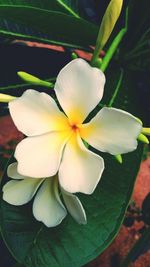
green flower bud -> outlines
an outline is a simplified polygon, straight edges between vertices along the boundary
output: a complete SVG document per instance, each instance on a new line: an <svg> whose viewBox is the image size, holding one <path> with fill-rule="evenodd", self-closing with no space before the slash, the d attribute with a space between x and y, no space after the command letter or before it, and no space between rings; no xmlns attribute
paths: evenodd
<svg viewBox="0 0 150 267"><path fill-rule="evenodd" d="M35 85L39 85L47 87L52 87L53 85L52 83L45 81L42 80L28 73L22 71L18 71L20 72L17 72L18 76L23 80L28 83L34 84Z"/></svg>
<svg viewBox="0 0 150 267"><path fill-rule="evenodd" d="M142 127L142 133L146 135L150 136L150 128L148 128L144 127L143 129Z"/></svg>
<svg viewBox="0 0 150 267"><path fill-rule="evenodd" d="M16 97L9 95L0 93L0 102L7 103L15 99Z"/></svg>
<svg viewBox="0 0 150 267"><path fill-rule="evenodd" d="M138 140L146 144L149 144L149 140L148 139L145 135L141 133L138 137Z"/></svg>
<svg viewBox="0 0 150 267"><path fill-rule="evenodd" d="M121 164L122 164L123 160L121 155L119 154L120 155L116 155L114 156L117 161Z"/></svg>
<svg viewBox="0 0 150 267"><path fill-rule="evenodd" d="M73 51L71 55L72 59L74 59L78 58L78 55L74 52Z"/></svg>
<svg viewBox="0 0 150 267"><path fill-rule="evenodd" d="M96 58L99 56L100 52L105 45L111 34L118 19L121 12L122 7L123 3L123 0L111 0L107 8L102 20L99 31L96 43L96 47L93 55L92 62L94 63Z"/></svg>

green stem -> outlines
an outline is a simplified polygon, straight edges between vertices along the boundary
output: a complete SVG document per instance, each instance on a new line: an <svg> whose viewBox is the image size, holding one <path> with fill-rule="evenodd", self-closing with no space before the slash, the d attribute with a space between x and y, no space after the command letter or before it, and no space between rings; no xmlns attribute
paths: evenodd
<svg viewBox="0 0 150 267"><path fill-rule="evenodd" d="M96 43L96 47L93 53L91 61L91 65L94 66L96 65L94 64L98 61L96 60L99 60L99 56L101 51L102 51L102 47L97 47L97 41Z"/></svg>
<svg viewBox="0 0 150 267"><path fill-rule="evenodd" d="M119 79L115 90L108 105L108 107L112 107L113 104L116 98L119 91L120 87L122 83L123 77L124 72L122 68L121 71Z"/></svg>
<svg viewBox="0 0 150 267"><path fill-rule="evenodd" d="M105 105L100 102L98 105L98 107L104 108L103 107L105 106L112 107L113 104L118 94L120 87L122 83L123 77L124 72L122 68L121 71L119 79L117 83L117 85L111 98L108 104L109 105Z"/></svg>
<svg viewBox="0 0 150 267"><path fill-rule="evenodd" d="M24 88L22 87L27 87L31 85L34 86L36 86L30 83L25 83L27 84L21 84L13 85L2 87L0 87L0 92L1 90L5 90L16 89L21 87ZM54 78L47 79L46 82L51 82L56 80L56 77L52 77Z"/></svg>
<svg viewBox="0 0 150 267"><path fill-rule="evenodd" d="M109 63L117 49L119 45L127 31L128 27L128 7L126 10L125 27L122 29L121 30L114 39L109 48L105 56L102 61L100 68L103 72L105 71L108 66Z"/></svg>
<svg viewBox="0 0 150 267"><path fill-rule="evenodd" d="M137 257L137 256L141 251L146 246L149 241L150 243L150 227L148 227L140 238L135 244L129 252L128 254L123 261L120 266L121 267L128 267L131 262L134 261L135 257Z"/></svg>
<svg viewBox="0 0 150 267"><path fill-rule="evenodd" d="M49 88L53 88L54 86L54 84L52 82L44 81L41 80L39 83L39 86L41 86ZM37 85L38 85L38 84L37 83Z"/></svg>
<svg viewBox="0 0 150 267"><path fill-rule="evenodd" d="M118 34L113 41L106 54L102 61L102 63L100 67L100 69L104 72L108 66L109 63L117 49L124 36L126 33L126 29L122 29Z"/></svg>
<svg viewBox="0 0 150 267"><path fill-rule="evenodd" d="M24 88L22 87L26 87L31 84L18 84L16 85L9 85L11 86L0 87L0 90L5 90L16 89L21 87Z"/></svg>
<svg viewBox="0 0 150 267"><path fill-rule="evenodd" d="M95 48L91 61L91 65L94 67L98 67L99 65L99 56L101 51L107 42L110 37L111 34L120 15L121 10L122 8L123 0L118 1L114 0L111 0L107 7L107 8L103 17L100 25L98 34L96 42Z"/></svg>

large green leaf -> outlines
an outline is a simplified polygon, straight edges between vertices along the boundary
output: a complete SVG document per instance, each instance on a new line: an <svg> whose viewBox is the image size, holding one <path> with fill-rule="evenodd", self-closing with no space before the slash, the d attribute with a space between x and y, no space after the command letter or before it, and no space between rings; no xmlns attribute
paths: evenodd
<svg viewBox="0 0 150 267"><path fill-rule="evenodd" d="M68 215L66 219L57 227L49 229L34 220L32 213L32 203L21 207L12 206L1 200L1 226L3 237L12 253L17 260L28 267L47 267L51 266L56 267L80 267L94 258L102 252L111 242L117 233L121 224L132 193L135 180L141 159L142 150L142 146L139 146L138 150L123 156L123 165L118 164L111 155L101 154L105 159L105 164L106 168L102 179L94 193L90 196L78 194L85 208L87 215L88 223L84 226L79 225ZM126 109L139 116L140 112L135 111L136 101L133 92L132 87L128 88L128 76L124 76L123 82L119 93L115 99L114 106ZM106 86L105 102L109 100L113 94L113 90L117 84L119 73L115 71L108 74L110 78ZM4 178L4 182L7 177L6 172Z"/></svg>
<svg viewBox="0 0 150 267"><path fill-rule="evenodd" d="M21 5L0 5L0 34L8 37L28 39L64 45L79 47L83 47L95 44L98 28L94 25L81 18L79 18L62 13L47 9L42 9L38 7L27 6Z"/></svg>
<svg viewBox="0 0 150 267"><path fill-rule="evenodd" d="M39 8L53 11L57 11L65 13L72 15L76 17L79 17L79 11L80 1L78 0L40 0L4 0L6 1L0 0L0 5L21 6L19 5L26 7L35 7Z"/></svg>

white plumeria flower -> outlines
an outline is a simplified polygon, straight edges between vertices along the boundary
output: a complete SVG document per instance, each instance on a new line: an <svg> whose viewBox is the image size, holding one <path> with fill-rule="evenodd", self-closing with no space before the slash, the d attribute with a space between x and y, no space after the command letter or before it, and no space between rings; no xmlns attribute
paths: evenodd
<svg viewBox="0 0 150 267"><path fill-rule="evenodd" d="M58 75L54 89L59 102L64 112L61 112L52 97L45 93L40 93L34 90L28 90L20 97L14 100L9 103L10 112L13 120L18 129L28 137L19 143L16 148L15 157L18 162L18 172L23 175L39 178L53 176L58 172L59 182L62 188L68 192L74 193L79 192L90 194L94 191L100 179L104 169L104 162L101 157L87 149L83 143L82 139L98 150L115 155L126 153L135 150L137 146L137 138L141 131L142 127L135 117L125 111L113 108L104 107L98 113L90 122L85 124L84 121L92 110L97 106L103 95L105 81L105 77L102 71L96 68L91 67L87 62L81 59L75 59L65 66Z"/></svg>
<svg viewBox="0 0 150 267"><path fill-rule="evenodd" d="M60 188L61 192L66 208L62 202L60 197L58 185L58 179L57 175L52 177L39 179L28 177L23 176L18 173L17 168L17 163L12 163L14 164L9 165L7 172L10 178L15 179L6 183L3 187L3 199L10 204L18 206L23 205L27 203L35 196L33 203L33 214L36 220L43 222L47 227L53 227L61 223L66 216L68 210L72 217L80 224L86 224L87 220L86 219L86 215L83 207L78 197L72 194L67 192Z"/></svg>

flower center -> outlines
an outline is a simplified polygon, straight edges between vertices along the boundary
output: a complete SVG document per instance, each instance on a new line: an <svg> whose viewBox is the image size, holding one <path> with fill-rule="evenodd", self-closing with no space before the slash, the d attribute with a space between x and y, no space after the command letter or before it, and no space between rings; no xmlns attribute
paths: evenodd
<svg viewBox="0 0 150 267"><path fill-rule="evenodd" d="M71 127L74 132L75 132L79 129L77 125L76 124L72 124Z"/></svg>
<svg viewBox="0 0 150 267"><path fill-rule="evenodd" d="M75 122L69 122L69 124L71 131L73 131L75 133L80 133L80 129L82 128L82 124Z"/></svg>

